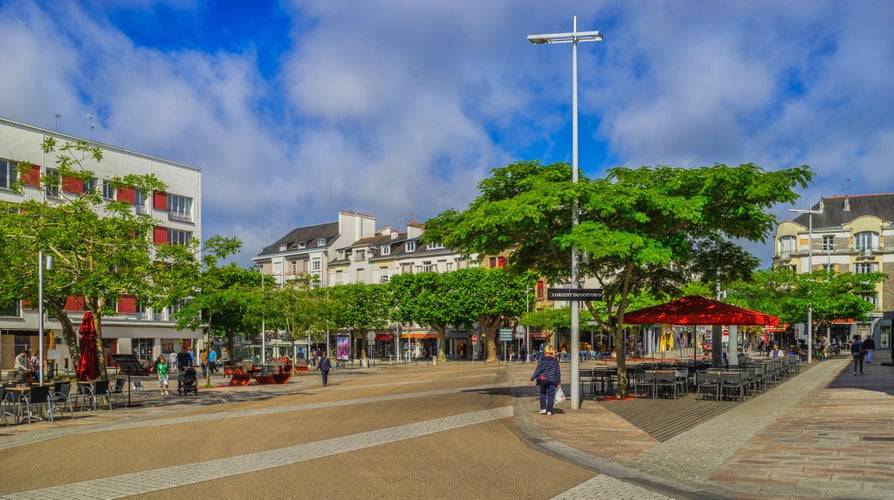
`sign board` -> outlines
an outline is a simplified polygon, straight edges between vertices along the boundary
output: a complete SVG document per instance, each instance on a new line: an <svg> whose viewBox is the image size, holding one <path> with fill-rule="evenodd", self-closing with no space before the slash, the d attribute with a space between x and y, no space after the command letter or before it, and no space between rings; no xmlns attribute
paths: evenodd
<svg viewBox="0 0 894 500"><path fill-rule="evenodd" d="M603 293L603 289L581 289L559 288L547 288L547 299L553 301L578 301L601 300Z"/></svg>
<svg viewBox="0 0 894 500"><path fill-rule="evenodd" d="M478 336L473 334L471 338L473 343L477 343L478 341Z"/></svg>
<svg viewBox="0 0 894 500"><path fill-rule="evenodd" d="M502 341L511 341L513 333L511 329L500 329L499 332L499 340Z"/></svg>
<svg viewBox="0 0 894 500"><path fill-rule="evenodd" d="M48 350L47 351L47 358L55 360L61 360L61 351L58 349L50 349Z"/></svg>

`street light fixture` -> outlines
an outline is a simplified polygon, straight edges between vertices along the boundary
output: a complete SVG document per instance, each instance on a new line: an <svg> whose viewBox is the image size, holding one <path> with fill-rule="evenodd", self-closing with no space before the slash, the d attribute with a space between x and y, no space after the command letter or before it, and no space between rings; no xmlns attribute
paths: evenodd
<svg viewBox="0 0 894 500"><path fill-rule="evenodd" d="M808 214L808 273L813 273L812 260L812 216L815 214L823 214L822 205L820 203L820 209L816 210L802 209L789 209L789 212L798 213L804 213ZM808 332L808 364L812 363L813 338L812 325L812 303L809 303L808 308L807 328Z"/></svg>
<svg viewBox="0 0 894 500"><path fill-rule="evenodd" d="M533 44L551 44L572 43L572 163L573 183L578 184L578 102L577 79L577 42L594 42L603 40L602 34L598 31L577 32L577 17L573 16L573 31L569 33L562 33L530 35L526 38ZM579 373L580 369L579 350L579 304L578 300L571 300L570 304L571 312L571 407L578 410L580 406L580 392ZM579 257L576 247L572 244L571 251L571 273L572 289L580 289L579 268ZM579 222L579 215L578 200L574 199L572 210L572 232Z"/></svg>
<svg viewBox="0 0 894 500"><path fill-rule="evenodd" d="M38 274L39 284L39 299L38 312L39 316L38 325L39 342L38 359L40 360L39 381L40 386L44 384L45 370L46 362L43 349L44 327L44 270L52 270L54 266L54 261L52 256L47 256L45 261L43 251L39 251L39 270Z"/></svg>

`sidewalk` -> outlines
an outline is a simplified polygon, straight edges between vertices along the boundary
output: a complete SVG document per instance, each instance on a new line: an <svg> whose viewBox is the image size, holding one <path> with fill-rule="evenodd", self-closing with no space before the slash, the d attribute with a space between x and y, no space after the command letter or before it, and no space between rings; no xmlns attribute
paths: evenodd
<svg viewBox="0 0 894 500"><path fill-rule="evenodd" d="M891 498L894 475L894 366L882 366L879 362L864 366L865 375L853 376L851 359L843 357L818 363L766 393L750 399L696 427L661 443L592 399L583 399L580 410L570 410L570 402L562 403L554 416L539 415L536 388L525 385L535 365L511 364L509 370L518 428L531 445L606 475L633 482L672 497L776 498L819 497L852 498ZM567 381L570 367L563 363L563 378ZM618 400L607 404L625 404Z"/></svg>

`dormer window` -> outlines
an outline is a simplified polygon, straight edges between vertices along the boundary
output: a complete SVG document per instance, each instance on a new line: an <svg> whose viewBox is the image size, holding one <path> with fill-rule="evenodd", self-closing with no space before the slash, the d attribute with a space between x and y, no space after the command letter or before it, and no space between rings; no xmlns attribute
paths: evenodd
<svg viewBox="0 0 894 500"><path fill-rule="evenodd" d="M326 246L327 241L326 238L319 238L317 241L317 246Z"/></svg>
<svg viewBox="0 0 894 500"><path fill-rule="evenodd" d="M437 249L439 248L443 248L443 245L439 244L441 243L431 242L433 243L428 243L426 248L429 250Z"/></svg>
<svg viewBox="0 0 894 500"><path fill-rule="evenodd" d="M381 251L380 252L381 255L389 255L390 253L390 246L388 245L382 245L380 248Z"/></svg>
<svg viewBox="0 0 894 500"><path fill-rule="evenodd" d="M357 261L364 261L366 258L366 251L363 249L359 249L354 251L354 260Z"/></svg>
<svg viewBox="0 0 894 500"><path fill-rule="evenodd" d="M345 252L345 250L338 250L336 256L337 260L344 260L346 255Z"/></svg>
<svg viewBox="0 0 894 500"><path fill-rule="evenodd" d="M411 242L407 242L405 248L407 252L414 252L416 249L416 242L414 241L409 241Z"/></svg>
<svg viewBox="0 0 894 500"><path fill-rule="evenodd" d="M287 249L287 244L283 243L282 242L279 246L279 251L286 251Z"/></svg>

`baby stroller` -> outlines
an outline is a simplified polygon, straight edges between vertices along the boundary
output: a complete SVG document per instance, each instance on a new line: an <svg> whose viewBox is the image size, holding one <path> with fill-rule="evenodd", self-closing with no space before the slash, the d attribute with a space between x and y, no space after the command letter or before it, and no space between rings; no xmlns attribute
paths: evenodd
<svg viewBox="0 0 894 500"><path fill-rule="evenodd" d="M178 378L178 394L181 396L185 396L191 392L197 396L197 379L196 370L190 366L180 371Z"/></svg>

